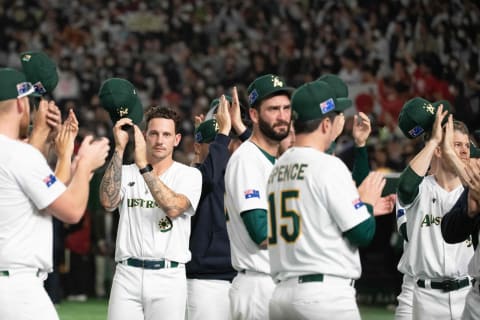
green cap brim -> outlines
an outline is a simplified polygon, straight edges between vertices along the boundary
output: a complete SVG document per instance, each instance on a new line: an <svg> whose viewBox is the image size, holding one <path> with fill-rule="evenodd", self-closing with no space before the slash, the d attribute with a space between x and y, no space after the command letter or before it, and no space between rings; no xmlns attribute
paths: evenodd
<svg viewBox="0 0 480 320"><path fill-rule="evenodd" d="M470 158L480 158L480 148L476 147L475 146L473 143L470 143Z"/></svg>
<svg viewBox="0 0 480 320"><path fill-rule="evenodd" d="M336 100L335 111L342 112L347 109L351 107L353 105L353 101L351 99L347 98L336 98Z"/></svg>

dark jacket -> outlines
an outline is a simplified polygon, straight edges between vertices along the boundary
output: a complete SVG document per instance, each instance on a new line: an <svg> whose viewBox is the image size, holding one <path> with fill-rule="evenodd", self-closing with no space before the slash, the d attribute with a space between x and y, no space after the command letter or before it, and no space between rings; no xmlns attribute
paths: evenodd
<svg viewBox="0 0 480 320"><path fill-rule="evenodd" d="M229 156L228 146L230 138L222 134L218 134L213 142L210 143L208 156L202 164L197 164L196 167L201 171L203 180L201 197L195 214L191 220L190 250L192 254L192 259L186 266L187 278L194 279L207 279L226 280L230 281L235 277L236 273L231 264L231 260L230 245L226 226L226 222L224 208L224 199L225 187L224 176Z"/></svg>

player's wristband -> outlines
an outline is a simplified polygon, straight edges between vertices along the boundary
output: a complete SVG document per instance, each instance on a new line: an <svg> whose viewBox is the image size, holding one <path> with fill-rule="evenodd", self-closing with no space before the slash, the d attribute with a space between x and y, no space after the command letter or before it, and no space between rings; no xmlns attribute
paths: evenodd
<svg viewBox="0 0 480 320"><path fill-rule="evenodd" d="M151 164L147 164L144 168L139 169L140 174L142 174L153 171L153 168Z"/></svg>

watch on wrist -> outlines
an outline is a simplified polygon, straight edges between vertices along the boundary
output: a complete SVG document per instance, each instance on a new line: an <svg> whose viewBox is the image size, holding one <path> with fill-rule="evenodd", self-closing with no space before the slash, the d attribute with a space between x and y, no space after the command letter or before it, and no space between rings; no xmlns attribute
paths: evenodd
<svg viewBox="0 0 480 320"><path fill-rule="evenodd" d="M153 168L151 164L147 164L144 168L139 169L140 174L142 174L153 171Z"/></svg>

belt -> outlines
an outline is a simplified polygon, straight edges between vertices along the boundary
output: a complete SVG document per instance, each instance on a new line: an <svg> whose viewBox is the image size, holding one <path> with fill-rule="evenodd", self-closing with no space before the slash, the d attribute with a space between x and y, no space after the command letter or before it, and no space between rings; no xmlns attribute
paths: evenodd
<svg viewBox="0 0 480 320"><path fill-rule="evenodd" d="M458 290L465 287L469 286L471 282L469 278L465 277L466 278L458 279L450 279L438 282L434 281L430 281L430 288L442 290L442 291L447 292ZM428 280L419 279L417 282L417 285L422 288L426 288L428 284Z"/></svg>
<svg viewBox="0 0 480 320"><path fill-rule="evenodd" d="M146 269L156 269L171 268L175 268L179 266L179 263L174 261L156 260L144 260L133 258L129 258L127 259L119 262L119 263L130 266Z"/></svg>
<svg viewBox="0 0 480 320"><path fill-rule="evenodd" d="M340 277L321 274L308 274L310 275L306 275L298 276L298 283L319 282L324 282L328 280L335 280L335 281L339 280L343 282L344 281L349 281L348 285L353 287L355 282L353 279L349 279Z"/></svg>
<svg viewBox="0 0 480 320"><path fill-rule="evenodd" d="M19 269L5 270L0 270L0 277L8 277L13 276L19 274L35 274L38 278L42 273L43 272L39 269L23 268Z"/></svg>

